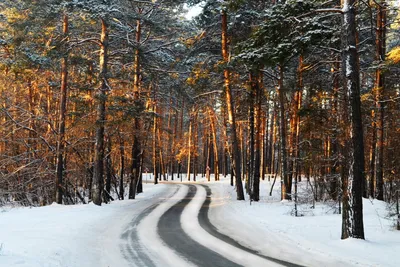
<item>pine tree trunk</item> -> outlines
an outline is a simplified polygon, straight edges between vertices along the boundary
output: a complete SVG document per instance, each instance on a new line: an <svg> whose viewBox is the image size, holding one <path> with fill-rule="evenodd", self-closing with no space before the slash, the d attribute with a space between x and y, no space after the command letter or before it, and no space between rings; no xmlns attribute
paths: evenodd
<svg viewBox="0 0 400 267"><path fill-rule="evenodd" d="M210 182L211 178L210 177L210 167L211 149L211 134L209 133L207 134L206 149L206 158L205 169L207 181ZM213 131L211 125L210 124L210 129L211 133Z"/></svg>
<svg viewBox="0 0 400 267"><path fill-rule="evenodd" d="M211 127L212 137L213 146L214 156L214 169L215 181L218 181L219 179L219 157L218 153L217 134L216 124L215 119L216 121L214 110L213 112L212 107L209 107L209 115Z"/></svg>
<svg viewBox="0 0 400 267"><path fill-rule="evenodd" d="M349 100L351 127L350 133L351 137L352 153L350 157L351 163L349 177L349 184L350 188L349 192L350 216L350 223L349 236L355 238L364 239L363 210L362 196L363 192L364 172L364 153L363 132L360 93L360 80L358 60L358 55L356 38L357 34L356 11L355 0L344 0L343 15L343 35L342 39L343 49L343 65L345 87L349 96Z"/></svg>
<svg viewBox="0 0 400 267"><path fill-rule="evenodd" d="M375 168L376 172L376 186L377 192L376 196L378 200L383 200L384 198L383 166L384 140L384 108L383 97L385 86L385 78L382 71L379 67L376 71L375 87L376 93L376 104L377 114L376 127L377 133L376 154L376 164ZM385 56L386 50L385 48L386 44L385 40L386 36L386 20L385 1L381 1L381 3L378 7L377 16L376 46L376 60L380 63L385 60Z"/></svg>
<svg viewBox="0 0 400 267"><path fill-rule="evenodd" d="M56 191L55 200L57 204L62 204L62 189L64 169L63 163L64 161L63 156L65 145L65 131L66 115L66 111L68 91L68 56L67 52L63 52L65 53L61 61L61 95L59 113L59 125L58 129L57 152L57 157L56 180L55 184L56 186ZM63 31L64 39L68 34L68 29L69 25L68 16L64 13L63 22Z"/></svg>
<svg viewBox="0 0 400 267"><path fill-rule="evenodd" d="M265 180L266 163L267 151L267 146L268 138L267 129L268 125L267 112L260 111L262 112L261 117L262 122L261 123L261 148L261 159L260 166L261 170L260 171L261 179L264 180Z"/></svg>
<svg viewBox="0 0 400 267"><path fill-rule="evenodd" d="M187 168L187 178L189 182L191 179L191 160L192 148L191 150L192 142L191 144L192 136L192 125L193 123L192 114L190 114L189 130L188 137L188 145L187 149L188 153Z"/></svg>
<svg viewBox="0 0 400 267"><path fill-rule="evenodd" d="M226 97L226 101L228 112L228 121L230 128L229 130L231 139L232 147L232 158L235 178L236 184L237 200L245 200L244 195L241 177L241 161L238 141L236 129L236 121L234 107L234 100L233 100L230 82L230 73L228 68L225 68L224 73L224 84ZM222 55L223 59L226 64L229 62L228 47L227 24L227 14L225 10L222 10L221 14L222 22Z"/></svg>
<svg viewBox="0 0 400 267"><path fill-rule="evenodd" d="M249 100L249 116L248 120L249 130L249 152L248 171L249 175L248 176L246 187L247 192L249 195L251 200L253 200L253 184L255 172L255 161L254 163L255 157L255 96L258 84L255 74L251 73L249 80L250 85Z"/></svg>
<svg viewBox="0 0 400 267"><path fill-rule="evenodd" d="M255 139L254 172L253 182L252 189L253 187L252 197L253 201L259 201L260 197L260 182L261 160L261 155L263 151L262 148L262 136L261 131L262 133L261 127L262 121L261 117L262 87L262 80L260 74L258 74L255 91Z"/></svg>
<svg viewBox="0 0 400 267"><path fill-rule="evenodd" d="M291 200L291 183L288 171L287 153L286 146L286 123L285 108L285 104L283 88L283 70L282 66L279 66L280 74L278 84L278 92L279 104L279 114L280 118L279 125L280 143L281 163L281 173L283 182L282 187L282 198L287 200Z"/></svg>
<svg viewBox="0 0 400 267"><path fill-rule="evenodd" d="M336 125L332 133L332 139L331 137L332 143L331 142L333 158L331 161L331 170L330 193L333 200L337 200L339 195L338 168L336 160L339 156L339 144L338 140L339 136L338 131L339 133L338 125L340 125L339 106L338 104L339 100L339 74L337 73L340 67L339 63L334 65L333 72L334 70L333 77L333 98L332 111L334 118L334 125Z"/></svg>
<svg viewBox="0 0 400 267"><path fill-rule="evenodd" d="M112 149L111 136L107 136L107 143L105 160L106 162L106 181L104 195L104 202L108 202L112 199L111 196L111 187L112 173L112 168L111 153Z"/></svg>
<svg viewBox="0 0 400 267"><path fill-rule="evenodd" d="M154 180L154 184L158 184L158 179L157 160L157 126L158 128L157 121L157 117L156 112L157 114L157 108L155 104L154 105L153 110L154 108L153 129L153 145L152 143L153 149L153 170Z"/></svg>
<svg viewBox="0 0 400 267"><path fill-rule="evenodd" d="M105 20L101 19L102 30L101 34L100 57L100 73L99 77L101 85L98 91L97 96L98 100L97 111L95 146L95 156L93 177L92 188L92 195L93 203L97 205L101 205L102 201L102 195L104 180L103 182L104 162L103 164L104 156L104 137L106 117L106 100L107 96L106 92L109 90L108 85L107 79L108 49L108 26Z"/></svg>
<svg viewBox="0 0 400 267"><path fill-rule="evenodd" d="M303 56L301 55L299 60L299 64L297 74L297 89L295 93L294 108L293 113L294 119L294 134L293 138L294 140L293 163L293 167L292 172L294 177L295 183L295 193L297 196L297 183L299 180L299 176L301 176L301 173L299 173L299 163L298 165L300 154L300 119L299 112L301 108L302 104L303 84Z"/></svg>
<svg viewBox="0 0 400 267"><path fill-rule="evenodd" d="M124 193L125 195L124 188L124 183L125 157L125 151L124 142L121 136L121 135L119 136L120 142L120 172L119 191L119 195L121 200L124 200Z"/></svg>
<svg viewBox="0 0 400 267"><path fill-rule="evenodd" d="M141 140L140 136L141 132L141 125L140 114L135 114L133 127L134 127L132 150L132 161L130 171L130 180L129 195L129 199L135 199L138 183L140 182L140 178L141 146ZM133 90L134 104L137 110L141 110L142 103L140 97L140 60L139 49L136 49L135 54L134 61ZM140 44L141 36L141 21L137 19L136 24L136 42ZM139 9L139 13L141 13L141 9Z"/></svg>
<svg viewBox="0 0 400 267"><path fill-rule="evenodd" d="M166 179L165 163L164 158L163 149L159 149L159 166L160 178L162 177L165 182ZM161 127L158 127L157 132L158 143L160 148L163 143L161 140ZM161 120L161 118L159 118L159 125L162 125L163 123ZM161 109L161 113L162 115L162 111Z"/></svg>
<svg viewBox="0 0 400 267"><path fill-rule="evenodd" d="M276 116L276 109L275 100L274 103L272 107L272 111L271 116L269 113L268 116L270 116L270 123L269 128L270 130L268 139L267 162L268 173L273 175L274 169L273 165L274 163L274 157L275 149L274 151L275 141L275 130L276 124L275 126ZM267 180L270 181L270 178Z"/></svg>

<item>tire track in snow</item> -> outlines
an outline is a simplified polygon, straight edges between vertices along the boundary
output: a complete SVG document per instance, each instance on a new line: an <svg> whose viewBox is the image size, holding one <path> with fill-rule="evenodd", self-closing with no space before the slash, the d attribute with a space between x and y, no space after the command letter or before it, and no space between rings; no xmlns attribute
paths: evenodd
<svg viewBox="0 0 400 267"><path fill-rule="evenodd" d="M209 186L205 185L200 185L204 187L207 193L207 197L201 207L200 211L198 215L198 219L201 227L210 234L215 237L235 247L257 256L284 266L291 267L303 267L302 265L298 265L293 263L278 259L267 256L261 254L257 251L242 245L237 241L230 237L218 231L218 230L211 222L208 216L208 213L211 202L211 196L212 192Z"/></svg>
<svg viewBox="0 0 400 267"><path fill-rule="evenodd" d="M237 267L242 266L234 262L233 262L214 251L209 249L206 247L195 241L187 234L183 230L180 219L183 211L187 205L191 202L197 191L196 186L188 184L189 190L185 198L180 201L169 209L163 214L158 222L157 229L158 227L158 233L164 242L171 248L191 262L202 267Z"/></svg>
<svg viewBox="0 0 400 267"><path fill-rule="evenodd" d="M141 221L157 208L161 203L166 201L162 198L156 203L150 206L145 209L137 216L133 219L129 225L129 228L121 234L121 239L126 241L125 243L120 245L122 254L129 263L134 266L138 266L155 267L157 266L149 256L149 252L140 242L138 233L137 228ZM169 194L166 199L173 197L178 191L180 187L176 187L173 193Z"/></svg>

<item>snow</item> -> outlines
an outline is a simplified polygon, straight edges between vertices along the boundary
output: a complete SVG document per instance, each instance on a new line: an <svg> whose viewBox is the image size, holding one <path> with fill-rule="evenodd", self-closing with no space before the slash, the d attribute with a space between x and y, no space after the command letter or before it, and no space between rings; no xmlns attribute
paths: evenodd
<svg viewBox="0 0 400 267"><path fill-rule="evenodd" d="M8 210L0 210L0 267L7 267L15 266L22 267L74 267L83 266L87 267L94 266L116 266L120 267L127 266L127 262L121 255L119 247L119 237L126 226L134 217L146 208L157 202L160 197L165 197L170 190L166 185L153 186L144 184L144 193L138 196L136 200L117 201L98 207L93 204L85 205L67 206L54 204L50 206L38 208L19 208Z"/></svg>
<svg viewBox="0 0 400 267"><path fill-rule="evenodd" d="M353 71L352 68L350 61L350 55L347 55L346 60L346 69L345 67L346 73L346 77L350 77L351 76ZM348 90L350 90L350 87L348 87Z"/></svg>
<svg viewBox="0 0 400 267"><path fill-rule="evenodd" d="M341 215L333 213L332 205L317 202L314 210L307 204L301 204L299 213L305 215L301 217L291 216L295 204L290 201L280 202L279 179L276 183L272 196L268 195L272 181L261 181L261 202L237 201L235 189L229 185L229 177L223 178L218 182L206 182L204 178L197 177L197 182L190 182L198 187L196 195L183 211L181 222L184 231L196 241L209 248L242 265L249 266L275 266L261 258L238 249L212 236L202 228L196 218L206 195L205 189L198 183L207 183L212 191L212 200L209 211L210 220L222 233L230 236L240 243L257 251L264 255L306 266L400 266L400 231L394 230L394 219L387 217L388 212L386 203L380 201L364 199L364 219L366 240L340 240L341 226ZM116 266L120 267L131 266L134 262L128 262L122 250L123 245L134 241L121 238L122 233L137 226L138 238L144 251L159 266L191 266L188 262L166 246L157 234L157 223L162 214L186 195L188 187L177 182L156 185L144 184L144 194L140 194L136 200L117 201L100 207L91 204L72 206L54 205L38 208L26 208L0 209L0 266L43 267L75 267L80 266L91 267ZM162 202L136 225L132 225L132 221L141 213L160 202ZM307 183L303 181L298 186L303 195L309 189Z"/></svg>
<svg viewBox="0 0 400 267"><path fill-rule="evenodd" d="M344 13L349 12L350 8L350 6L348 2L349 1L344 1L342 9L342 13Z"/></svg>

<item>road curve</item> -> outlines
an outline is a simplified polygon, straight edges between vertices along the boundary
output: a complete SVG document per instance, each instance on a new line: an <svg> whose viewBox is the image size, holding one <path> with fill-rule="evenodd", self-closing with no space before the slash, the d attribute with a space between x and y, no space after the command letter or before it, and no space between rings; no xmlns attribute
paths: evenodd
<svg viewBox="0 0 400 267"><path fill-rule="evenodd" d="M121 238L124 242L120 246L121 251L126 260L133 266L157 267L157 266L150 257L149 253L145 247L141 244L137 228L144 218L154 211L164 200L164 199L168 199L175 195L179 189L177 186L174 191L165 197L163 195L158 199L156 203L150 206L145 209L138 215L134 218L132 220L128 226L128 229L121 234Z"/></svg>
<svg viewBox="0 0 400 267"><path fill-rule="evenodd" d="M159 198L139 213L131 222L128 227L121 235L122 244L120 245L121 251L130 266L142 266L151 267L175 265L176 261L171 259L171 253L181 257L180 261L182 266L188 266L194 264L200 267L238 267L243 265L247 266L248 262L241 257L236 257L241 251L250 256L250 254L258 257L271 262L271 266L274 264L291 267L302 267L302 266L285 261L260 254L259 252L241 244L232 238L220 232L211 222L208 216L212 192L209 186L203 185L197 190L198 186L191 184L185 184L168 191L162 195L167 198ZM153 228L154 234L159 236L161 243L158 245L151 241L147 242L149 235L143 232L144 230L148 231ZM231 251L227 253L220 249L224 242L238 249L236 252ZM198 235L190 236L190 231L196 231ZM139 225L147 227L141 230ZM197 224L197 228L193 228L193 224ZM154 236L148 240L156 240ZM256 265L265 265L258 262ZM186 259L186 264L181 263ZM162 242L166 246L163 249ZM202 238L198 239L199 233ZM192 223L191 220L198 220ZM196 201L192 201L196 196ZM198 207L193 209L193 205ZM212 235L207 238L207 234ZM169 255L166 259L165 255ZM187 228L189 224L189 231Z"/></svg>
<svg viewBox="0 0 400 267"><path fill-rule="evenodd" d="M226 267L237 267L242 266L225 258L221 255L198 243L185 233L180 222L181 215L184 209L195 196L197 189L194 185L189 185L189 190L186 197L173 206L162 215L157 226L159 235L166 245L181 255L189 261L199 266Z"/></svg>
<svg viewBox="0 0 400 267"><path fill-rule="evenodd" d="M219 232L217 228L211 223L209 218L208 213L211 202L211 196L212 192L209 186L205 185L202 185L205 189L207 193L207 197L201 207L200 211L198 215L198 219L201 227L211 235L235 247L252 254L287 267L303 267L303 266L292 263L282 260L263 255L257 251L242 245L235 240L228 236Z"/></svg>

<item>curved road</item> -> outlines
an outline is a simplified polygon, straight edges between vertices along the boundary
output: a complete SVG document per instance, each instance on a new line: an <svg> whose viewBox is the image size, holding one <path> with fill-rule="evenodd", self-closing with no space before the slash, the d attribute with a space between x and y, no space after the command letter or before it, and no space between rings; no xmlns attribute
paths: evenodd
<svg viewBox="0 0 400 267"><path fill-rule="evenodd" d="M205 247L191 239L184 231L180 223L180 218L183 210L195 196L197 189L195 185L189 185L189 190L185 198L173 206L163 215L158 223L158 232L160 236L167 245L182 255L188 260L199 266L228 267L238 267L241 266L227 259L215 252Z"/></svg>
<svg viewBox="0 0 400 267"><path fill-rule="evenodd" d="M176 202L162 214L157 223L157 233L164 245L178 254L187 265L195 265L201 267L236 267L243 266L229 259L227 255L222 255L217 252L210 249L191 238L183 229L181 223L182 214L184 210L196 195L197 191L196 185L190 184L178 185L170 185L176 187L174 192L164 199L160 199L159 201L143 210L139 215L135 217L129 225L127 230L121 235L121 239L124 241L121 250L127 261L133 266L149 267L166 266L159 264L160 260L155 259L158 250L167 250L161 246L152 252L147 248L141 244L137 229L144 219L157 209L158 206L174 198L179 190L188 189L186 196ZM300 267L302 266L263 255L252 249L242 245L230 237L219 232L209 219L208 214L212 193L210 188L206 185L202 185L206 191L207 195L196 218L192 220L198 220L200 226L209 234L230 245L243 251L244 254L250 253L263 259L266 264L262 266L268 266L268 262L278 265L292 267Z"/></svg>

